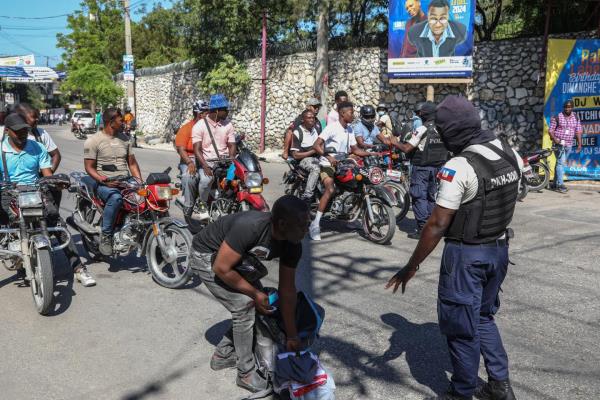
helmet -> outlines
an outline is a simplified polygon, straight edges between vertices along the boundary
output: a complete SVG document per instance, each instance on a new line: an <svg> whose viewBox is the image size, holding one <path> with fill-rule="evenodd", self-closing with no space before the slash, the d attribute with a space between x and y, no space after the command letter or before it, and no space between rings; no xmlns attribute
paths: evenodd
<svg viewBox="0 0 600 400"><path fill-rule="evenodd" d="M198 100L194 102L192 106L192 111L195 112L199 113L201 112L208 111L209 110L209 106L207 101L205 100Z"/></svg>
<svg viewBox="0 0 600 400"><path fill-rule="evenodd" d="M377 107L377 111L387 111L387 108L385 104L384 103L380 103Z"/></svg>
<svg viewBox="0 0 600 400"><path fill-rule="evenodd" d="M127 113L131 112L131 108L130 106L126 106L124 109L125 112Z"/></svg>
<svg viewBox="0 0 600 400"><path fill-rule="evenodd" d="M229 104L224 94L214 94L210 96L209 107L210 110L214 110L223 108L227 109L229 108Z"/></svg>
<svg viewBox="0 0 600 400"><path fill-rule="evenodd" d="M422 110L423 106L426 103L424 102L420 102L416 104L415 108L415 112L418 113Z"/></svg>
<svg viewBox="0 0 600 400"><path fill-rule="evenodd" d="M360 108L360 116L363 118L374 118L376 114L375 109L372 105L365 105Z"/></svg>

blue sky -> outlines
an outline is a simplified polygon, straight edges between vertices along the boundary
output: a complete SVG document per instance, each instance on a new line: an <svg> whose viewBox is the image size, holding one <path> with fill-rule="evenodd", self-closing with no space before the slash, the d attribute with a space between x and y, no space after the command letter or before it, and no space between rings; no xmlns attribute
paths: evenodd
<svg viewBox="0 0 600 400"><path fill-rule="evenodd" d="M0 9L0 55L22 55L34 53L36 57L36 65L46 65L46 56L50 57L48 61L50 66L54 66L61 61L62 49L56 48L56 33L67 33L66 23L67 17L63 16L55 18L41 19L22 19L13 17L27 17L25 18L54 16L72 13L80 7L80 0L3 0ZM151 9L153 4L158 1L152 0L130 0L134 10L133 19L139 19L140 16L135 14L136 6L145 4L147 9ZM172 2L163 0L162 4L167 6Z"/></svg>

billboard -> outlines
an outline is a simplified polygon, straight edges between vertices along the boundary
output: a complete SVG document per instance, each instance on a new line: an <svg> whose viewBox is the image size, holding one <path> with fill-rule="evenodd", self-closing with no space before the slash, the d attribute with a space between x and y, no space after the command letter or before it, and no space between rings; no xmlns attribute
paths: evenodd
<svg viewBox="0 0 600 400"><path fill-rule="evenodd" d="M33 54L30 55L16 56L0 57L0 66L35 66L35 58Z"/></svg>
<svg viewBox="0 0 600 400"><path fill-rule="evenodd" d="M472 78L473 57L473 37L476 0L389 0L388 64L388 77L393 78Z"/></svg>
<svg viewBox="0 0 600 400"><path fill-rule="evenodd" d="M581 152L572 151L567 161L566 178L570 180L600 180L600 39L549 39L547 59L544 114L543 148L550 148L552 144L548 131L551 122L551 118L555 118L562 110L565 101L572 100L574 104L574 111L581 123L583 130L583 146ZM551 171L555 162L553 155L550 161Z"/></svg>

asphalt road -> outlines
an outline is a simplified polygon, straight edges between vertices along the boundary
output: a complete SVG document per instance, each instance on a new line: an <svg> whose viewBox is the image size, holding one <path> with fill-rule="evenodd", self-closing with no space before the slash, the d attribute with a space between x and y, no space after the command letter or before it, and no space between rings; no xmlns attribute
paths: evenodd
<svg viewBox="0 0 600 400"><path fill-rule="evenodd" d="M88 289L73 281L59 255L57 258L56 308L52 316L42 317L35 312L29 288L20 287L10 271L0 271L0 399L238 399L245 393L234 385L235 370L212 372L207 366L213 347L228 324L228 314L197 281L184 290L167 290L154 283L145 269L144 260L129 256L111 263L88 263L99 285ZM436 314L436 293L441 245L425 263L403 296L383 291L384 282L407 260L416 242L405 237L414 224L411 213L398 229L391 246L374 245L354 233L332 224L320 243L304 242L304 255L298 271L299 287L310 293L327 311L317 350L337 384L337 399L418 399L445 389L451 369L444 338L439 333ZM531 194L518 206L513 224L516 236L512 243L510 272L503 286L502 303L497 319L510 360L511 377L518 399L600 399L600 233L599 192L572 191L565 195L547 191ZM63 155L62 173L82 169L82 141L73 138L66 128L49 128ZM144 173L160 171L178 162L174 152L142 149L135 152ZM281 164L264 164L265 175L272 180L265 193L270 204L282 193L281 177L286 167ZM63 213L72 209L72 199L65 194ZM266 282L276 283L276 270ZM486 378L483 366L479 376Z"/></svg>

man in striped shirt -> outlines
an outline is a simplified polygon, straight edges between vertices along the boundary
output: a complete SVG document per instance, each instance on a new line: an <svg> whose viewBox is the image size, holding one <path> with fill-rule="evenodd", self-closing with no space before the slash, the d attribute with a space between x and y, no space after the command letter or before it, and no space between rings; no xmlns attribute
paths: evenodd
<svg viewBox="0 0 600 400"><path fill-rule="evenodd" d="M556 158L555 181L555 188L561 193L566 193L567 189L564 183L564 169L573 147L575 135L577 138L577 153L581 152L582 144L582 134L583 132L581 124L578 118L573 112L574 106L572 100L568 100L564 104L563 112L552 118L549 130L549 134L556 148L555 153Z"/></svg>

